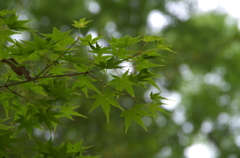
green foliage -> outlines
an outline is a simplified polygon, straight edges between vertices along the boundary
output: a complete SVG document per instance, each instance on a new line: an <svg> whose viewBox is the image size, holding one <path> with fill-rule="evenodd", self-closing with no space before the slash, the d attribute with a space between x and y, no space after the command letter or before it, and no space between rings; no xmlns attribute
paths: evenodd
<svg viewBox="0 0 240 158"><path fill-rule="evenodd" d="M61 158L97 158L97 156L83 156L84 150L85 150L91 147L92 146L86 147L82 147L82 141L79 142L75 144L70 144L72 143L67 142L59 146L53 146L51 138L48 142L44 143L41 141L37 139L33 139L36 141L36 149L38 152L37 158L42 157Z"/></svg>
<svg viewBox="0 0 240 158"><path fill-rule="evenodd" d="M80 29L81 28L87 27L85 26L90 22L91 22L91 20L89 21L85 21L85 18L83 18L78 21L74 21L76 20L72 21L74 22L73 26Z"/></svg>
<svg viewBox="0 0 240 158"><path fill-rule="evenodd" d="M1 56L0 58L2 70L0 81L0 104L5 112L5 116L1 116L0 145L0 149L1 157L8 156L14 148L14 142L21 143L22 139L20 133L25 133L28 135L23 138L29 138L34 147L36 157L72 157L91 158L85 152L89 147L82 147L82 140L73 145L67 141L58 146L54 146L54 139L50 138L47 142L38 139L34 131L36 129L44 131L56 132L57 128L67 126L64 122L64 117L73 120L77 117L81 117L85 119L92 116L95 109L101 108L107 119L107 123L109 123L111 110L117 110L110 107L116 107L120 116L125 119L126 133L132 121L134 121L147 130L142 120L146 116L155 117L157 112L164 112L161 107L163 103L159 100L166 99L160 96L160 89L154 79L159 76L150 70L151 67L162 66L154 63L153 59L161 63L162 57L159 52L163 50L170 50L168 45L165 45L162 38L155 36L134 37L126 36L117 39L113 37L109 40L110 46L100 46L99 41L104 37L99 37L92 39L92 35L88 35L81 37L70 35L71 31L62 32L54 27L51 34L39 34L28 28L26 24L28 21L19 21L14 11L4 10L0 12L1 19L0 34L0 40L1 44L0 51ZM159 89L159 93L150 94L151 103L146 103L139 99L134 92L133 87L141 87L145 88L151 85ZM94 100L91 107L88 107L91 113L88 117L86 113L81 114L75 110L83 105L79 106L79 103L74 102L75 99L83 96L83 95ZM31 31L33 38L32 42L23 40L19 41L12 39L12 35L19 33L19 31ZM84 18L74 22L73 26L80 29L85 27L91 21L86 21ZM124 105L118 102L119 97L125 97L129 97L137 102ZM125 62L130 62L135 63L134 71L126 70L126 67L119 65ZM149 42L157 42L156 47L150 48L146 48ZM136 44L142 44L141 50L134 50ZM20 150L14 152L17 156L20 152L24 158L26 154ZM98 76L104 74L108 79L103 79Z"/></svg>

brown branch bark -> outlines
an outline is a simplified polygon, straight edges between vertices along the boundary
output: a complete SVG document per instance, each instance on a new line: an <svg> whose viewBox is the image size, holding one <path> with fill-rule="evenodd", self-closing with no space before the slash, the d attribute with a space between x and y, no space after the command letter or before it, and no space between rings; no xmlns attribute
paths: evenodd
<svg viewBox="0 0 240 158"><path fill-rule="evenodd" d="M10 58L8 59L4 59L0 60L1 62L5 63L10 66L13 71L19 76L24 75L25 79L29 80L33 79L32 78L29 73L29 71L23 66L19 66L21 65L17 62L16 61L14 58Z"/></svg>

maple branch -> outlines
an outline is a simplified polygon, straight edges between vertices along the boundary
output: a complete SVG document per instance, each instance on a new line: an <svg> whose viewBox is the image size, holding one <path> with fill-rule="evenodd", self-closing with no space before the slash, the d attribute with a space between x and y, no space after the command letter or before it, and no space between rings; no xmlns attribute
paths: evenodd
<svg viewBox="0 0 240 158"><path fill-rule="evenodd" d="M25 79L31 80L32 78L29 74L29 72L25 67L20 65L14 58L10 58L8 59L4 59L0 60L0 62L6 63L6 64L10 66L13 71L19 76L24 75Z"/></svg>
<svg viewBox="0 0 240 158"><path fill-rule="evenodd" d="M12 90L8 87L6 87L9 91L10 92L22 98L23 98L25 97L20 94Z"/></svg>
<svg viewBox="0 0 240 158"><path fill-rule="evenodd" d="M53 75L38 77L32 78L31 80L27 80L23 81L10 84L0 85L0 88L6 87L5 88L12 86L21 84L37 80L45 78L49 78L62 77L75 76L79 75L88 74L91 72L94 72L99 71L104 69L101 69L103 68L84 72L78 73L69 74L59 75Z"/></svg>

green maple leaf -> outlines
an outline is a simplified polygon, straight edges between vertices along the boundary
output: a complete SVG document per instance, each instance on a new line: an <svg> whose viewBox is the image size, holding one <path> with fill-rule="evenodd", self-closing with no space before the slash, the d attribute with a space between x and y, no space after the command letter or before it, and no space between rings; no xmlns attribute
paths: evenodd
<svg viewBox="0 0 240 158"><path fill-rule="evenodd" d="M18 15L16 15L16 11L14 10L15 11L2 10L4 11L0 11L0 16L1 20L0 24L4 23L4 24L8 26L9 29L18 31L29 30L30 30L28 26L26 24L30 21L32 20L18 20Z"/></svg>
<svg viewBox="0 0 240 158"><path fill-rule="evenodd" d="M2 17L8 15L9 14L13 14L11 13L15 14L16 11L15 10L11 10L5 9L6 10L1 10L0 13L0 17Z"/></svg>
<svg viewBox="0 0 240 158"><path fill-rule="evenodd" d="M87 24L93 20L87 21L84 20L87 18L83 18L78 21L73 20L74 24L72 24L73 26L80 29L81 28L87 27L86 26Z"/></svg>
<svg viewBox="0 0 240 158"><path fill-rule="evenodd" d="M156 118L157 116L157 112L166 113L164 114L171 115L169 113L159 106L163 105L163 103L151 103L148 108L149 112L155 116Z"/></svg>
<svg viewBox="0 0 240 158"><path fill-rule="evenodd" d="M99 64L94 64L97 66L104 69L111 69L120 68L122 67L118 65L124 61L122 60L115 61L114 56L111 57L111 58L104 62L105 61L100 61Z"/></svg>
<svg viewBox="0 0 240 158"><path fill-rule="evenodd" d="M126 128L125 129L125 133L127 133L129 127L132 121L134 121L140 125L147 131L147 129L144 124L142 120L142 116L151 116L153 115L148 112L143 110L144 105L140 104L135 104L133 107L128 110L122 112L120 116L125 118L125 124Z"/></svg>
<svg viewBox="0 0 240 158"><path fill-rule="evenodd" d="M18 149L11 144L19 141L22 140L22 139L14 137L13 138L13 134L11 130L2 130L4 129L0 130L0 155L2 156L1 154L5 153L7 148L9 149L7 150L12 149L13 151L17 151Z"/></svg>
<svg viewBox="0 0 240 158"><path fill-rule="evenodd" d="M161 41L162 44L163 42L163 38L162 38L158 36L154 36L156 35L149 36L145 35L143 39L143 41L147 42L160 41Z"/></svg>
<svg viewBox="0 0 240 158"><path fill-rule="evenodd" d="M98 40L104 37L105 36L101 36L94 38L93 38L91 34L87 34L89 35L84 36L86 37L80 38L79 37L80 41L79 43L82 45L88 45L90 44L88 43L93 44L97 43Z"/></svg>
<svg viewBox="0 0 240 158"><path fill-rule="evenodd" d="M56 111L52 111L52 109L53 108L49 107L45 110L38 110L40 111L36 114L34 115L38 118L38 122L41 123L45 123L45 124L50 130L52 129L54 124L53 123L53 122L59 124L61 124L57 118L61 113Z"/></svg>
<svg viewBox="0 0 240 158"><path fill-rule="evenodd" d="M91 83L95 82L97 81L91 78L87 77L87 75L81 75L83 76L78 76L78 81L74 83L74 84L73 88L80 87L81 89L87 97L89 97L88 95L88 91L91 90L95 91L97 93L102 93L94 86L95 85Z"/></svg>
<svg viewBox="0 0 240 158"><path fill-rule="evenodd" d="M129 77L130 81L132 81L134 83L145 82L150 80L148 79L153 79L151 78L156 77L156 75L148 71L149 70L145 68L143 69L136 75L131 74Z"/></svg>
<svg viewBox="0 0 240 158"><path fill-rule="evenodd" d="M114 97L116 96L116 94L112 92L106 92L102 94L96 94L90 97L95 98L96 98L96 99L93 104L91 109L90 112L92 111L101 105L102 109L103 110L105 114L107 119L107 123L109 123L110 106L111 105L116 107L122 110L123 111L125 110L122 108Z"/></svg>
<svg viewBox="0 0 240 158"><path fill-rule="evenodd" d="M53 30L52 34L41 34L48 38L45 39L49 39L50 42L53 46L54 44L54 49L58 51L64 50L66 47L67 46L72 44L73 42L74 44L74 37L72 35L68 35L70 34L72 30L71 30L64 32L59 31L58 29L54 27Z"/></svg>
<svg viewBox="0 0 240 158"><path fill-rule="evenodd" d="M61 107L60 110L60 115L59 113L58 117L64 117L68 118L72 120L75 120L71 117L73 116L77 116L86 118L87 117L79 113L74 111L77 107L80 107L78 106L69 106L65 105Z"/></svg>
<svg viewBox="0 0 240 158"><path fill-rule="evenodd" d="M130 36L126 35L126 36L118 38L117 38L112 37L111 41L110 39L109 42L112 47L114 47L120 48L127 47L136 43L140 41L141 41L140 38L140 36L133 38Z"/></svg>
<svg viewBox="0 0 240 158"><path fill-rule="evenodd" d="M127 71L120 77L119 77L115 75L111 75L114 79L109 82L109 85L116 85L116 89L120 91L122 91L124 88L130 95L134 96L134 92L132 86L133 85L135 84L129 80L129 76L128 75L129 71Z"/></svg>
<svg viewBox="0 0 240 158"><path fill-rule="evenodd" d="M65 39L69 38L73 36L69 35L70 34L72 30L71 30L64 32L59 31L58 29L54 27L53 30L52 34L41 34L48 38L51 38L51 42L52 41L67 40Z"/></svg>
<svg viewBox="0 0 240 158"><path fill-rule="evenodd" d="M158 102L161 100L169 100L165 98L161 96L160 97L160 93L155 93L151 92L150 95L150 97L153 101Z"/></svg>
<svg viewBox="0 0 240 158"><path fill-rule="evenodd" d="M91 46L92 51L89 52L100 54L99 55L105 54L109 54L109 48L107 47L101 47L96 41L96 46L94 46L89 42L88 41L90 48Z"/></svg>
<svg viewBox="0 0 240 158"><path fill-rule="evenodd" d="M138 59L136 62L136 69L139 70L146 69L144 68L157 67L161 66L163 65L152 63L154 62L150 62L146 59Z"/></svg>

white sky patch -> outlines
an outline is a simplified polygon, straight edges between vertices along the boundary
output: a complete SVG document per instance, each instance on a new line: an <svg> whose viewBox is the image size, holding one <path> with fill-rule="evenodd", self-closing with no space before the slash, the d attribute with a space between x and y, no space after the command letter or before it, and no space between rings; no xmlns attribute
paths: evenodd
<svg viewBox="0 0 240 158"><path fill-rule="evenodd" d="M102 47L107 47L108 46L108 42L104 39L103 38L98 40L98 44Z"/></svg>
<svg viewBox="0 0 240 158"><path fill-rule="evenodd" d="M104 28L107 33L107 34L109 37L113 37L117 38L121 37L121 35L118 31L117 33L116 27L117 29L115 22L111 21L110 21L106 23L105 28Z"/></svg>
<svg viewBox="0 0 240 158"><path fill-rule="evenodd" d="M166 5L166 9L181 20L184 20L182 21L188 20L189 16L187 5L186 3L182 1L177 1L179 2L168 2Z"/></svg>
<svg viewBox="0 0 240 158"><path fill-rule="evenodd" d="M235 0L197 0L198 8L199 12L207 12L213 10L218 10L221 12L223 12L228 14L239 21L239 29L240 27L240 19L239 2ZM163 28L170 23L170 18L162 14L159 10L152 10L149 14L147 20L149 27L152 31L153 32L158 32ZM166 9L181 20L186 20L189 18L188 9L186 3L185 3L181 1L177 1L179 2L168 2L166 6Z"/></svg>
<svg viewBox="0 0 240 158"><path fill-rule="evenodd" d="M239 148L240 146L240 135L235 136L235 137L234 141L235 139L235 143Z"/></svg>
<svg viewBox="0 0 240 158"><path fill-rule="evenodd" d="M223 11L236 18L240 18L239 5L239 1L233 0L198 0L198 6L200 10L200 11L204 12L216 9L220 9L218 10Z"/></svg>
<svg viewBox="0 0 240 158"><path fill-rule="evenodd" d="M97 31L93 28L91 28L87 33L87 35L90 34L92 35L92 38L94 38L98 37L98 35Z"/></svg>
<svg viewBox="0 0 240 158"><path fill-rule="evenodd" d="M239 134L238 130L240 127L240 115L238 114L235 115L231 117L230 116L229 122L230 128L232 133L236 133Z"/></svg>
<svg viewBox="0 0 240 158"><path fill-rule="evenodd" d="M239 5L239 1L233 0L220 0L220 6L227 12L232 16L235 17L240 18Z"/></svg>
<svg viewBox="0 0 240 158"><path fill-rule="evenodd" d="M200 144L195 144L185 149L184 153L186 157L187 158L215 158L215 155L211 150L210 146L207 146L206 144L198 143Z"/></svg>
<svg viewBox="0 0 240 158"><path fill-rule="evenodd" d="M212 10L213 10L220 7L220 1L222 0L198 0L198 6L200 10L200 11L205 12Z"/></svg>
<svg viewBox="0 0 240 158"><path fill-rule="evenodd" d="M227 124L229 124L229 118L230 120L229 114L228 114L224 112L223 112L219 114L217 119L217 123L220 125Z"/></svg>
<svg viewBox="0 0 240 158"><path fill-rule="evenodd" d="M30 35L32 35L28 32L22 32L19 34L15 34L10 36L11 38L17 41L25 40L29 40L30 39ZM14 44L10 42L6 43L9 45L13 45Z"/></svg>
<svg viewBox="0 0 240 158"><path fill-rule="evenodd" d="M184 79L189 81L189 80L193 79L194 75L189 66L185 64L181 64L179 67L179 70L182 75Z"/></svg>
<svg viewBox="0 0 240 158"><path fill-rule="evenodd" d="M110 21L106 23L105 30L109 33L111 34L112 33L116 31L116 26L115 22L111 21Z"/></svg>
<svg viewBox="0 0 240 158"><path fill-rule="evenodd" d="M124 67L122 69L118 69L124 73L127 71L130 71L128 72L129 74L133 72L134 70L132 62L123 62L120 64L118 65Z"/></svg>
<svg viewBox="0 0 240 158"><path fill-rule="evenodd" d="M200 12L205 12L213 10L217 10L221 12L226 13L230 16L238 20L238 26L240 29L240 16L239 5L239 1L233 0L198 0L198 7Z"/></svg>
<svg viewBox="0 0 240 158"><path fill-rule="evenodd" d="M37 136L41 136L44 132L44 131L38 128L34 128L34 134Z"/></svg>
<svg viewBox="0 0 240 158"><path fill-rule="evenodd" d="M188 134L192 132L194 128L193 124L190 122L184 122L182 126L182 129L184 133Z"/></svg>
<svg viewBox="0 0 240 158"><path fill-rule="evenodd" d="M206 133L210 133L213 129L213 123L210 121L204 121L201 126L201 130L202 132L208 134Z"/></svg>
<svg viewBox="0 0 240 158"><path fill-rule="evenodd" d="M169 157L170 156L172 151L170 147L166 146L168 147L163 147L159 152L157 155L158 158L165 157Z"/></svg>
<svg viewBox="0 0 240 158"><path fill-rule="evenodd" d="M185 114L185 108L180 108L174 112L172 118L174 122L178 125L184 125L182 124L186 121Z"/></svg>
<svg viewBox="0 0 240 158"><path fill-rule="evenodd" d="M93 1L92 1L88 3L88 10L93 14L98 14L101 10L100 6L97 2Z"/></svg>
<svg viewBox="0 0 240 158"><path fill-rule="evenodd" d="M21 12L19 12L18 16L19 14L18 19L21 20L28 20L28 13L26 11L22 10L21 9Z"/></svg>
<svg viewBox="0 0 240 158"><path fill-rule="evenodd" d="M170 23L166 15L165 17L159 10L152 10L149 14L147 19L148 25L153 32L158 32L162 29L167 25Z"/></svg>
<svg viewBox="0 0 240 158"><path fill-rule="evenodd" d="M165 109L170 110L171 110L175 109L177 105L181 102L181 95L177 92L170 92L165 95L163 96L169 100L162 100L166 105L161 106Z"/></svg>
<svg viewBox="0 0 240 158"><path fill-rule="evenodd" d="M220 84L222 81L221 75L220 77L218 74L212 73L207 73L204 77L204 82L208 84L216 85L220 85Z"/></svg>
<svg viewBox="0 0 240 158"><path fill-rule="evenodd" d="M23 40L24 36L23 38L23 34L14 34L16 35L12 35L11 38L13 38L13 39L18 41Z"/></svg>
<svg viewBox="0 0 240 158"><path fill-rule="evenodd" d="M53 141L55 137L55 134L54 133L49 131L50 130L48 130L44 132L44 136L46 140L49 140L51 137Z"/></svg>

